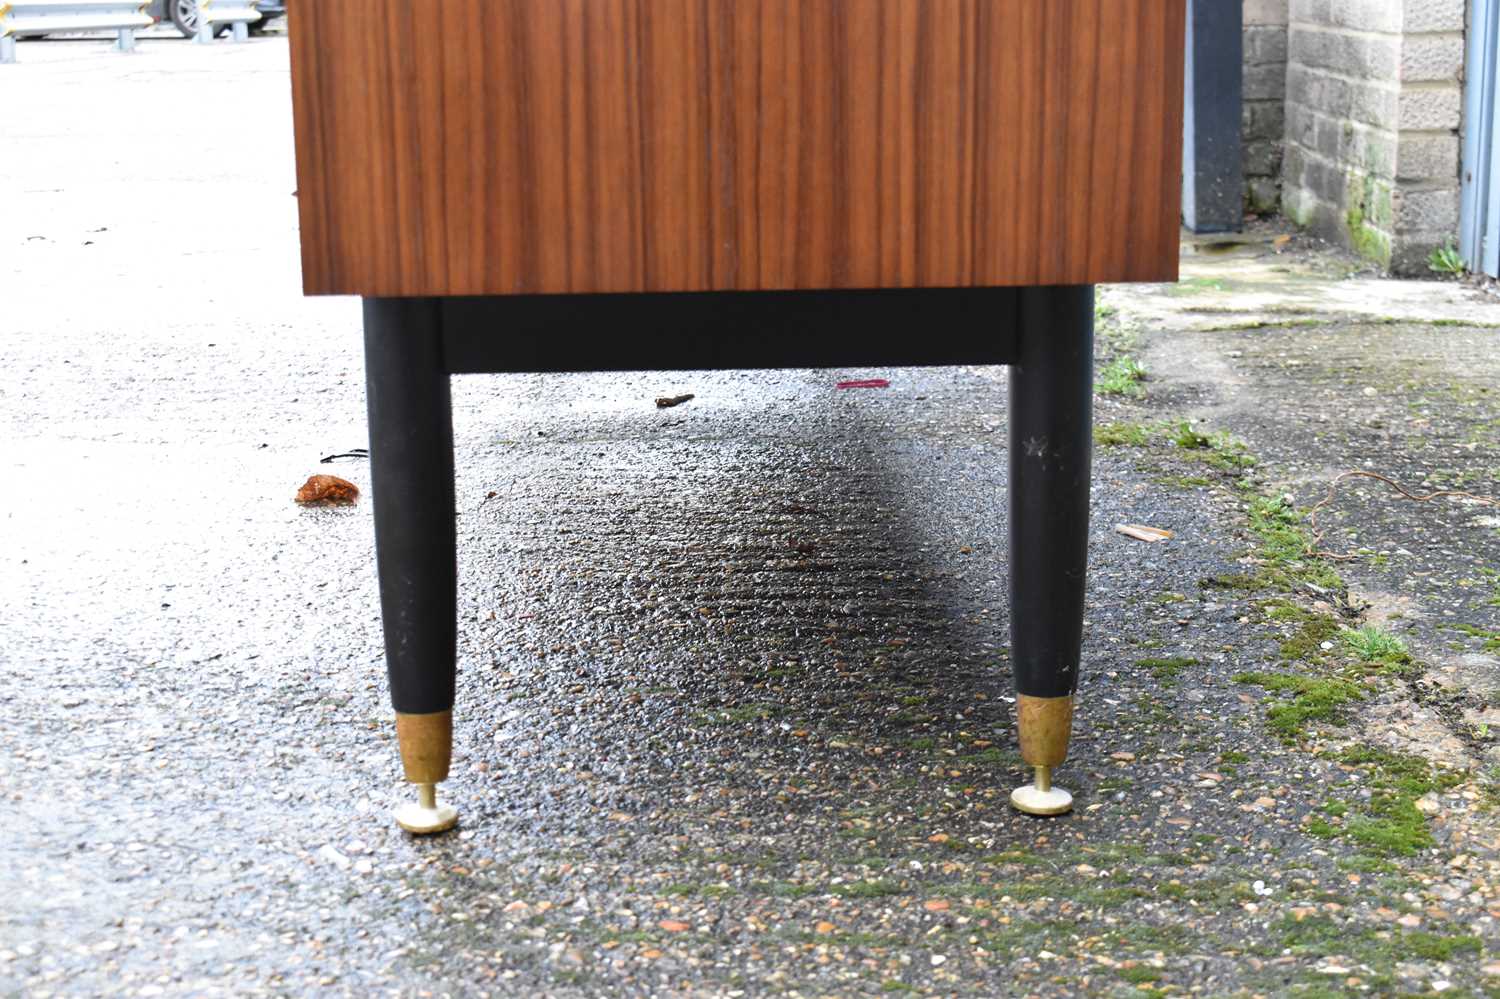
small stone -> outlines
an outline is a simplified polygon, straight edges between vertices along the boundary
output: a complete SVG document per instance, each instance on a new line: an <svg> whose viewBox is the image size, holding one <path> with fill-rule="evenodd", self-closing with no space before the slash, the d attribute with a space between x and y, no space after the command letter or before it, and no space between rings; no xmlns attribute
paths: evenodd
<svg viewBox="0 0 1500 999"><path fill-rule="evenodd" d="M930 912L939 912L946 911L950 908L950 904L947 900L939 899L930 899L924 902L924 908Z"/></svg>
<svg viewBox="0 0 1500 999"><path fill-rule="evenodd" d="M675 933L683 932L687 931L690 927L688 923L677 920L666 919L659 921L658 926L665 931Z"/></svg>
<svg viewBox="0 0 1500 999"><path fill-rule="evenodd" d="M329 863L341 870L347 870L351 865L351 861L331 844L326 844L318 850L318 855L324 862Z"/></svg>
<svg viewBox="0 0 1500 999"><path fill-rule="evenodd" d="M935 954L930 957L931 966L936 967L945 963L947 959L944 955Z"/></svg>
<svg viewBox="0 0 1500 999"><path fill-rule="evenodd" d="M826 920L820 921L815 925L815 932L820 935L827 935L833 933L836 929L836 925Z"/></svg>
<svg viewBox="0 0 1500 999"><path fill-rule="evenodd" d="M1111 753L1111 758L1117 761L1124 762L1133 762L1136 758L1134 753L1126 751L1119 751Z"/></svg>
<svg viewBox="0 0 1500 999"><path fill-rule="evenodd" d="M1397 918L1397 924L1405 928L1412 929L1419 927L1422 922L1421 917L1413 913L1409 913Z"/></svg>
<svg viewBox="0 0 1500 999"><path fill-rule="evenodd" d="M1254 804L1262 808L1273 809L1277 807L1277 801L1273 798L1266 796L1262 796L1255 799Z"/></svg>
<svg viewBox="0 0 1500 999"><path fill-rule="evenodd" d="M1425 815L1431 816L1439 814L1442 810L1442 804L1434 793L1429 793L1416 800L1414 804L1418 811Z"/></svg>

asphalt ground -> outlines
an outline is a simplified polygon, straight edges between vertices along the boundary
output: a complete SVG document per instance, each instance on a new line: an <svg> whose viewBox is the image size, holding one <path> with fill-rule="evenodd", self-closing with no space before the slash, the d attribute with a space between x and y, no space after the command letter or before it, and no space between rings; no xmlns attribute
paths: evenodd
<svg viewBox="0 0 1500 999"><path fill-rule="evenodd" d="M235 46L146 40L132 57L79 43L26 45L0 78L8 121L0 189L11 193L0 238L1 711L0 990L19 995L1491 995L1500 984L1494 743L1497 534L1483 503L1387 501L1364 479L1320 513L1324 545L1369 549L1354 563L1309 558L1305 510L1346 466L1494 496L1496 352L1483 301L1457 327L1340 315L1253 329L1176 328L1137 306L1182 288L1104 298L1100 368L1137 357L1147 377L1100 397L1085 665L1072 759L1057 774L1078 800L1071 817L1035 821L1008 808L1017 765L1007 650L1004 369L462 377L455 382L461 603L455 774L442 790L464 816L456 834L414 840L389 821L402 786L384 687L368 500L340 510L299 510L291 497L306 475L331 471L367 487L364 463L318 459L366 445L357 303L299 297L285 39ZM1367 658L1344 631L1364 625L1405 646ZM1114 532L1117 522L1171 529L1171 541L1148 545ZM886 389L837 390L845 377L886 377ZM655 397L689 392L693 402L658 411Z"/></svg>

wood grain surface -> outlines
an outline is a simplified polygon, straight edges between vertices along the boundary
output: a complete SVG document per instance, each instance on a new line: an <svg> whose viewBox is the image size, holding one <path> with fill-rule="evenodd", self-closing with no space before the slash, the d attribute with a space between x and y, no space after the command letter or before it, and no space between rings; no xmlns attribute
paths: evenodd
<svg viewBox="0 0 1500 999"><path fill-rule="evenodd" d="M1174 280L1177 274L1184 0L315 0L291 5L290 26L305 291L312 294L431 295L830 288L1001 286Z"/></svg>

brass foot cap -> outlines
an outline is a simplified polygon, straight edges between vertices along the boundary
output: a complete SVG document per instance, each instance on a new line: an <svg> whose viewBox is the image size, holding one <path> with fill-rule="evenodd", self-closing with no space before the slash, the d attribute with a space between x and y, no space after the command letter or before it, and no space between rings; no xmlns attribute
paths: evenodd
<svg viewBox="0 0 1500 999"><path fill-rule="evenodd" d="M1072 808L1072 797L1070 793L1054 786L1043 791L1033 783L1014 789L1010 797L1011 805L1023 813L1040 816L1054 816L1069 812Z"/></svg>
<svg viewBox="0 0 1500 999"><path fill-rule="evenodd" d="M406 802L395 810L394 816L399 826L406 831L418 835L434 834L452 829L457 825L458 813L454 807L446 804L427 807L418 802Z"/></svg>

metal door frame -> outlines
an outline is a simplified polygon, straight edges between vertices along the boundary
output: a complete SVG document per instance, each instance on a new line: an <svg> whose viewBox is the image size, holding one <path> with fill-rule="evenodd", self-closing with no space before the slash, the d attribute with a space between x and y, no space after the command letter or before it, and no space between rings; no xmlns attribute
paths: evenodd
<svg viewBox="0 0 1500 999"><path fill-rule="evenodd" d="M1500 147L1500 107L1497 103L1497 59L1500 55L1500 0L1472 0L1466 63L1465 112L1466 132L1463 151L1462 172L1463 185L1460 230L1460 252L1470 269L1500 277Z"/></svg>

